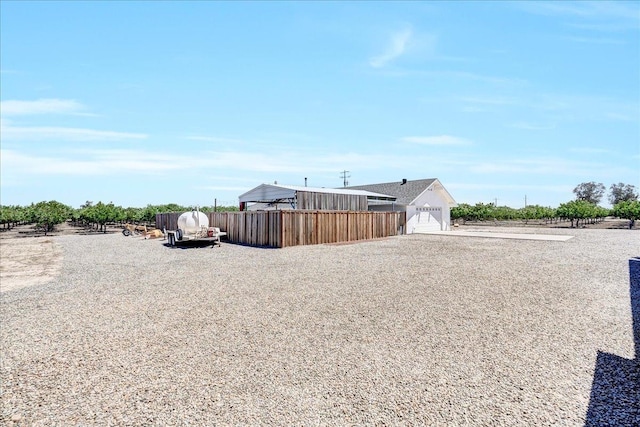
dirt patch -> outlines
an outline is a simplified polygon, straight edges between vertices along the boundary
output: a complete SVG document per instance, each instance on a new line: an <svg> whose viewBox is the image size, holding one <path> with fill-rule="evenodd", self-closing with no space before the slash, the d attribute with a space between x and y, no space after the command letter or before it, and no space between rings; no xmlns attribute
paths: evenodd
<svg viewBox="0 0 640 427"><path fill-rule="evenodd" d="M0 293L35 285L45 284L58 275L60 271L62 259L62 250L51 237L35 237L30 239L10 238L0 240Z"/></svg>
<svg viewBox="0 0 640 427"><path fill-rule="evenodd" d="M26 238L41 237L52 237L64 235L83 235L104 234L103 232L93 228L78 226L73 225L70 221L55 226L54 230L49 232L45 235L44 231L37 228L33 224L16 226L10 229L0 228L0 239ZM122 226L109 225L105 234L122 233Z"/></svg>

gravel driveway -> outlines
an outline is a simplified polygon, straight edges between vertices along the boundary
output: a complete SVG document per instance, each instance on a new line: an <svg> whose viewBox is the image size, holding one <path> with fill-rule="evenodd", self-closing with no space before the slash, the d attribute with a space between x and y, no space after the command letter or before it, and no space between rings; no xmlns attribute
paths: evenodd
<svg viewBox="0 0 640 427"><path fill-rule="evenodd" d="M214 248L171 249L157 241L112 235L54 237L63 254L60 274L49 283L2 293L0 304L1 372L2 401L0 423L37 426L102 425L571 425L598 424L608 419L622 425L640 422L638 375L630 300L629 257L640 255L640 233L626 230L543 230L547 233L576 235L566 242L411 235L349 245L327 245L266 249L227 244ZM624 361L616 381L623 381L622 411L616 415L600 395L608 390L608 365L595 370L605 352Z"/></svg>

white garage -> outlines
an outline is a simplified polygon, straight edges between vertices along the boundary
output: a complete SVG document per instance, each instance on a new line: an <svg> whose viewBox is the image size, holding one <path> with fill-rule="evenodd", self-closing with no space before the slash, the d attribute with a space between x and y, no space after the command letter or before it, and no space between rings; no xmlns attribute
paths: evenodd
<svg viewBox="0 0 640 427"><path fill-rule="evenodd" d="M406 229L406 234L417 233L424 231L443 231L450 230L450 209L458 205L438 179L404 180L394 182L347 187L346 188L364 190L396 197L396 202L374 201L369 201L369 210L376 211L386 211L390 210L405 211L407 220Z"/></svg>

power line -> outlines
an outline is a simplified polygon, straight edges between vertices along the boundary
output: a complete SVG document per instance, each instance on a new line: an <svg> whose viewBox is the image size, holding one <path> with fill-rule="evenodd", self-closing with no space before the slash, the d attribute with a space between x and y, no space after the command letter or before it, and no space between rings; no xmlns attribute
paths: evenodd
<svg viewBox="0 0 640 427"><path fill-rule="evenodd" d="M348 175L350 171L344 170L340 173L340 176L343 180L343 186L346 187L347 187L349 183L347 179L351 177L352 176Z"/></svg>

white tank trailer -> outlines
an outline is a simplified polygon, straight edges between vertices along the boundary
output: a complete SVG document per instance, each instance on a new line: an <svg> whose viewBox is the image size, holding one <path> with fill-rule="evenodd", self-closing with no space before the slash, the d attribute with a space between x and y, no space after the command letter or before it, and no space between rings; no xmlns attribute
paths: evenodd
<svg viewBox="0 0 640 427"><path fill-rule="evenodd" d="M195 234L203 230L208 229L209 223L207 215L202 212L198 210L192 210L194 211L184 213L179 216L177 220L177 224L178 230L182 230L185 235Z"/></svg>
<svg viewBox="0 0 640 427"><path fill-rule="evenodd" d="M220 237L225 236L227 232L223 232L217 227L209 227L209 223L208 216L197 209L181 214L177 220L177 229L166 231L169 246L175 246L181 243L191 241L205 241L212 242L212 246L216 245L220 246Z"/></svg>

